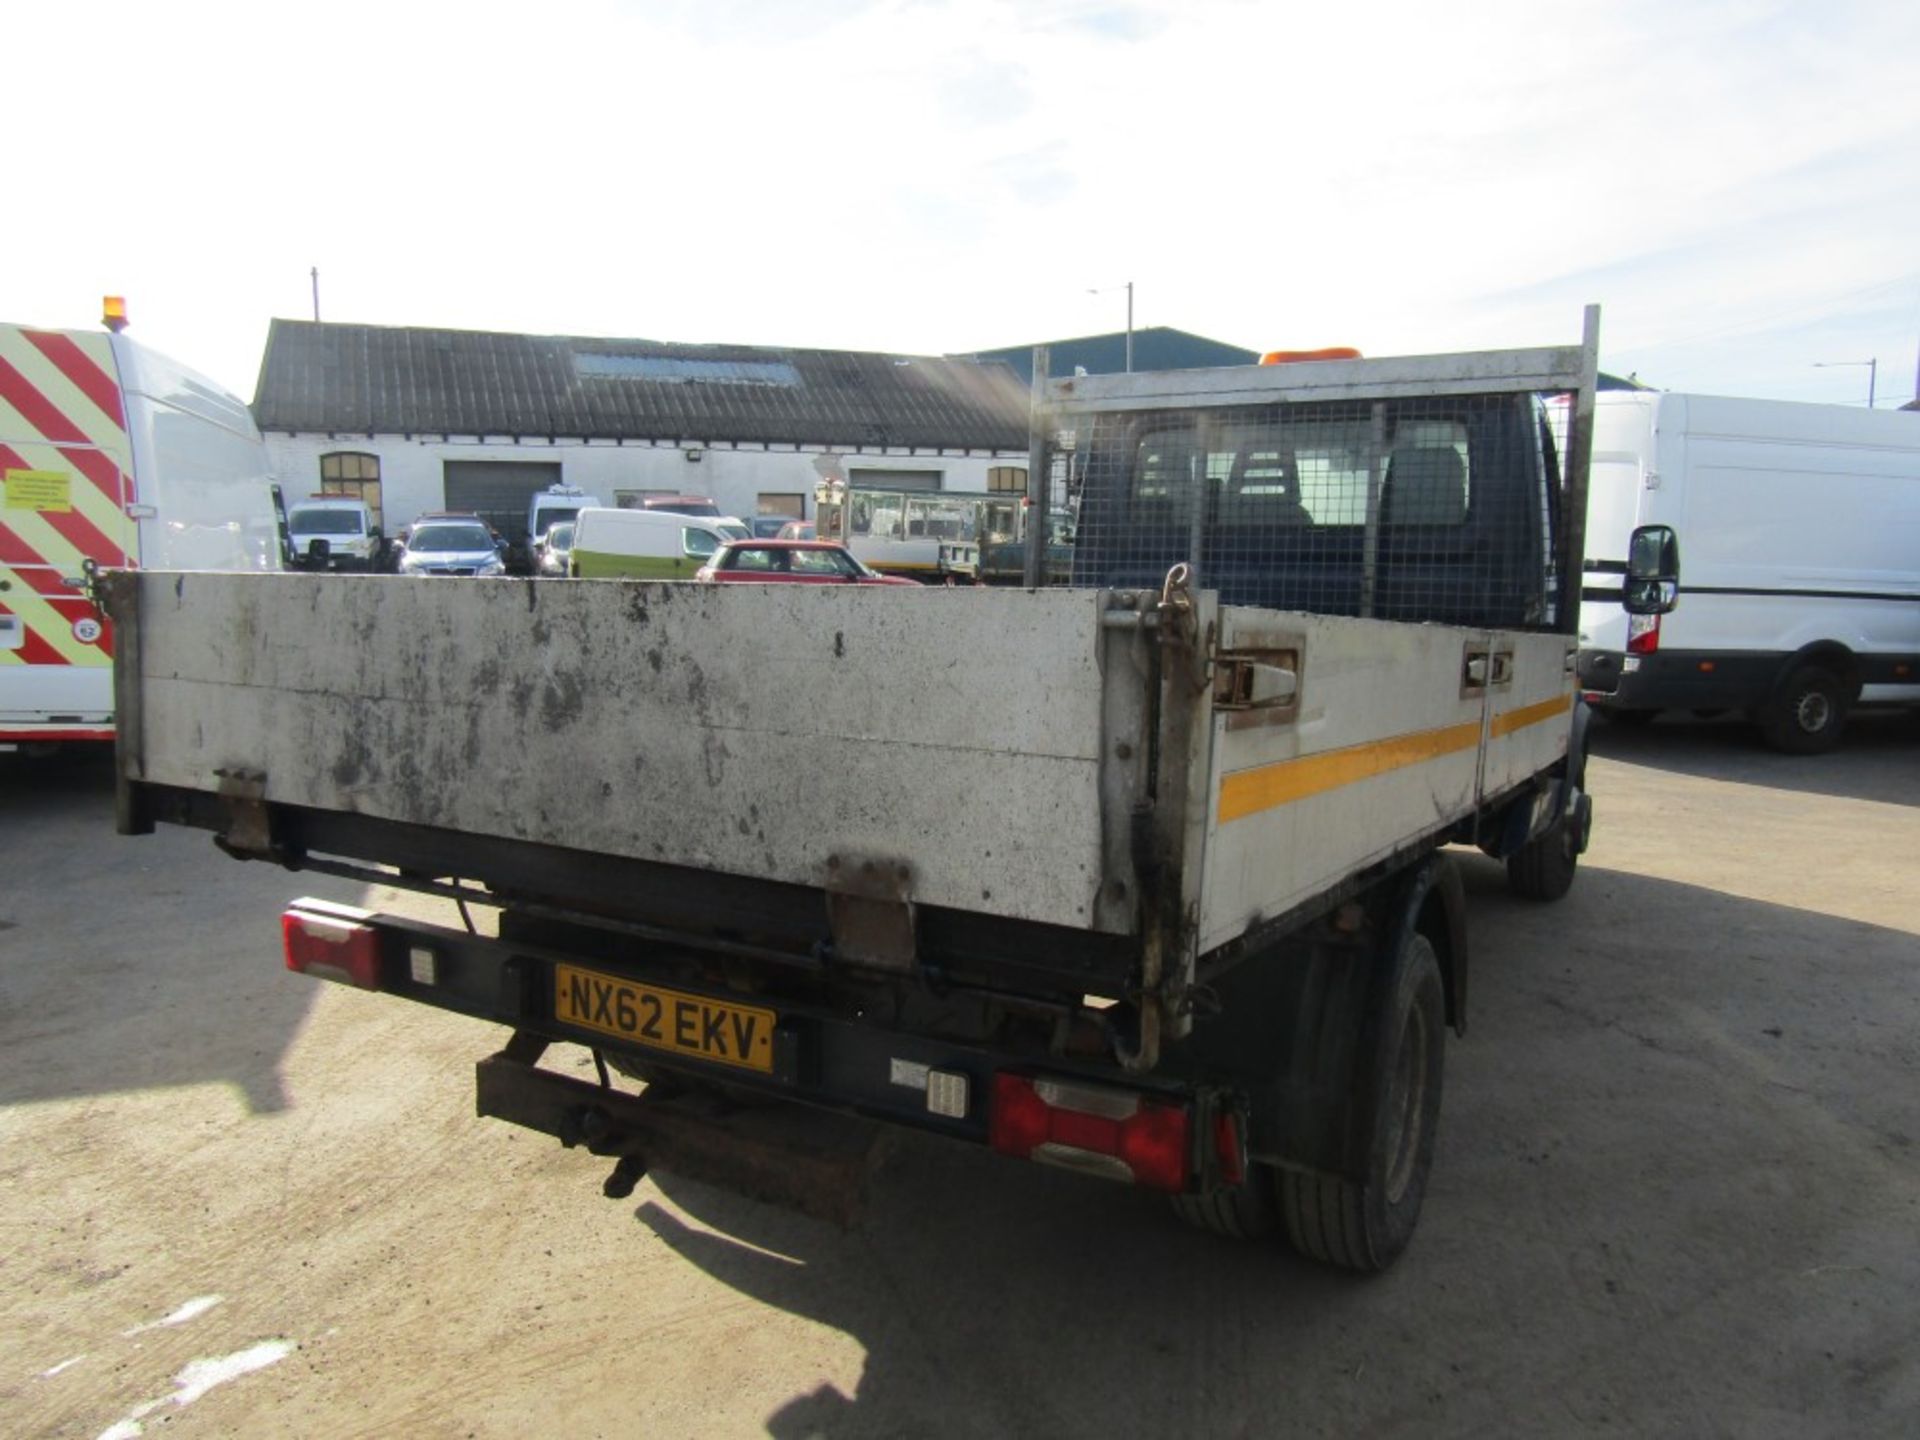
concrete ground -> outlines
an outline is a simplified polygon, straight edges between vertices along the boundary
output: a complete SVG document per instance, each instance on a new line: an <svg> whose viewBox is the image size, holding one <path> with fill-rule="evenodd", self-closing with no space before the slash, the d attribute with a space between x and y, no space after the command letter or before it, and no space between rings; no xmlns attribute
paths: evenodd
<svg viewBox="0 0 1920 1440"><path fill-rule="evenodd" d="M278 962L277 911L300 892L360 900L358 888L226 860L200 832L116 838L107 767L0 759L0 1424L8 1435L566 1436L1448 1435L1911 1436L1920 1428L1920 721L1864 718L1846 751L1814 760L1770 755L1738 727L1689 724L1601 734L1591 776L1599 828L1572 897L1544 908L1509 899L1491 862L1462 857L1476 912L1472 1028L1451 1050L1438 1156L1419 1237L1397 1269L1368 1282L1180 1228L1151 1196L916 1138L903 1145L851 1234L664 1176L617 1204L598 1195L605 1163L472 1114L472 1064L502 1038L493 1027L286 974Z"/></svg>

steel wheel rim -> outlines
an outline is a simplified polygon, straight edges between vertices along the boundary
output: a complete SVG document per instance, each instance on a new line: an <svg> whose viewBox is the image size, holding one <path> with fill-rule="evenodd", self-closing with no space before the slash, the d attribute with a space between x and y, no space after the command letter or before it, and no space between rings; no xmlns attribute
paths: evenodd
<svg viewBox="0 0 1920 1440"><path fill-rule="evenodd" d="M1816 734L1825 729L1830 721L1832 713L1831 700L1820 690L1809 690L1801 695L1796 703L1795 714L1799 726L1805 733Z"/></svg>
<svg viewBox="0 0 1920 1440"><path fill-rule="evenodd" d="M1386 1197L1389 1204L1399 1204L1411 1185L1421 1140L1420 1116L1424 1108L1424 1095L1427 1083L1427 1050L1429 1042L1424 1011L1416 1005L1408 1014L1389 1087Z"/></svg>

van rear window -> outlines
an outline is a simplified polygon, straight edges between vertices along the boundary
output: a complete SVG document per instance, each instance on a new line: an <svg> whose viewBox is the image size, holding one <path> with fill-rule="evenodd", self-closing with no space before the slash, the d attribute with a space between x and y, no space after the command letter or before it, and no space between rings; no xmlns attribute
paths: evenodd
<svg viewBox="0 0 1920 1440"><path fill-rule="evenodd" d="M289 528L296 532L309 535L358 535L362 530L361 518L358 512L344 509L330 508L326 509L294 509L289 518Z"/></svg>

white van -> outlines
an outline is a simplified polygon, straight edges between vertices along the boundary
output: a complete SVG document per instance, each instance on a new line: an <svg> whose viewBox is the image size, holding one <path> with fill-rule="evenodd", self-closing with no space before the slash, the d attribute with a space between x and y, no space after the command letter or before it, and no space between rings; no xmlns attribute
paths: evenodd
<svg viewBox="0 0 1920 1440"><path fill-rule="evenodd" d="M1862 701L1920 702L1920 414L1829 405L1612 390L1598 394L1580 624L1579 675L1590 702L1617 719L1644 721L1663 709L1747 712L1775 747L1797 754L1823 751L1839 741L1850 708ZM1678 550L1678 602L1668 614L1628 617L1621 605L1630 535L1648 525L1670 528Z"/></svg>
<svg viewBox="0 0 1920 1440"><path fill-rule="evenodd" d="M0 493L0 750L113 739L112 631L91 597L88 575L93 568L271 570L280 564L280 536L265 448L245 403L207 379L117 333L0 326Z"/></svg>
<svg viewBox="0 0 1920 1440"><path fill-rule="evenodd" d="M362 500L346 496L318 494L287 503L287 520L290 554L294 564L310 570L366 570L372 567L379 548L380 533L373 524L370 509Z"/></svg>
<svg viewBox="0 0 1920 1440"><path fill-rule="evenodd" d="M575 516L568 574L578 578L690 579L728 538L718 519L659 510L587 507Z"/></svg>
<svg viewBox="0 0 1920 1440"><path fill-rule="evenodd" d="M554 525L573 520L581 509L601 506L601 500L578 487L556 484L533 494L529 502L527 538L530 547L537 546Z"/></svg>

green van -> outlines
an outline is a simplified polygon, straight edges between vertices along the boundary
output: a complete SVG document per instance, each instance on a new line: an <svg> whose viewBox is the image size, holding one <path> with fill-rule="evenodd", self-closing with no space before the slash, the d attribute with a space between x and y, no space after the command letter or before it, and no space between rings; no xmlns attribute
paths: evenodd
<svg viewBox="0 0 1920 1440"><path fill-rule="evenodd" d="M717 520L658 510L588 507L576 514L568 574L575 578L692 579L694 574L727 539Z"/></svg>

